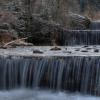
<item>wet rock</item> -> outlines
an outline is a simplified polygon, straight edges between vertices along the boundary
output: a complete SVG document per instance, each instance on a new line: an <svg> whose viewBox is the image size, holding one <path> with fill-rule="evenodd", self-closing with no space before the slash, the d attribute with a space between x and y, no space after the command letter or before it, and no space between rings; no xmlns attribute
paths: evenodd
<svg viewBox="0 0 100 100"><path fill-rule="evenodd" d="M72 52L71 51L67 51L67 53L71 54Z"/></svg>
<svg viewBox="0 0 100 100"><path fill-rule="evenodd" d="M95 49L94 52L99 52L99 49Z"/></svg>
<svg viewBox="0 0 100 100"><path fill-rule="evenodd" d="M90 21L87 17L81 15L75 14L71 13L73 14L69 14L67 17L68 23L67 23L69 26L69 28L76 29L88 29L90 25L91 22Z"/></svg>
<svg viewBox="0 0 100 100"><path fill-rule="evenodd" d="M66 53L71 54L73 52L69 51L63 51L63 53Z"/></svg>
<svg viewBox="0 0 100 100"><path fill-rule="evenodd" d="M80 51L80 49L76 49L75 51Z"/></svg>
<svg viewBox="0 0 100 100"><path fill-rule="evenodd" d="M85 48L89 47L90 46L86 45L84 46L82 47Z"/></svg>
<svg viewBox="0 0 100 100"><path fill-rule="evenodd" d="M89 52L86 50L81 50L81 52Z"/></svg>
<svg viewBox="0 0 100 100"><path fill-rule="evenodd" d="M50 50L55 51L61 50L61 48L57 47L53 47L55 48L51 48Z"/></svg>
<svg viewBox="0 0 100 100"><path fill-rule="evenodd" d="M42 54L43 54L43 52L39 50L33 50L33 53Z"/></svg>
<svg viewBox="0 0 100 100"><path fill-rule="evenodd" d="M91 50L93 48L88 48L90 47L86 48L87 50Z"/></svg>

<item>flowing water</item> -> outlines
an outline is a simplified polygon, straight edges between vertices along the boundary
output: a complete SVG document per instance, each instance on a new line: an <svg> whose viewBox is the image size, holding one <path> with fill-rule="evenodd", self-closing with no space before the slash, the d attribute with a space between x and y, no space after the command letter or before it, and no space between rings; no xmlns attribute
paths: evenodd
<svg viewBox="0 0 100 100"><path fill-rule="evenodd" d="M10 56L6 57L0 57L0 89L4 90L8 89L6 90L17 88L30 88L32 89L38 87L43 88L47 88L55 90L68 90L72 92L80 92L84 94L87 94L100 95L100 59L98 55L98 57L94 56L86 57L88 56L82 56L77 57L73 56L63 57L26 57L27 58L23 57Z"/></svg>
<svg viewBox="0 0 100 100"><path fill-rule="evenodd" d="M70 30L68 31L64 31L59 34L59 44L62 45L70 45L68 46L73 45L71 46L78 45L99 45L100 43L100 30Z"/></svg>
<svg viewBox="0 0 100 100"><path fill-rule="evenodd" d="M96 21L92 21L90 25L90 29L93 30L99 30L100 28L100 20Z"/></svg>
<svg viewBox="0 0 100 100"><path fill-rule="evenodd" d="M0 100L52 100L85 100L100 100L100 97L96 97L100 95L100 46L83 46L87 48L84 49L82 46L80 50L80 46L73 51L73 47L63 47L63 50L52 51L44 49L42 52L37 52L39 53L35 54L33 52L34 47L29 49L24 48L17 51L18 53L15 52L16 49L10 50L12 49L3 50L5 49L0 49L0 96ZM68 31L67 34L65 33L60 34L60 41L61 45L94 45L100 44L100 31L98 30L76 30L78 31L72 30L74 31ZM60 92L63 91L68 91L71 93L65 92ZM68 51L68 50L72 50L72 51Z"/></svg>
<svg viewBox="0 0 100 100"><path fill-rule="evenodd" d="M8 91L4 92L6 91L0 92L0 100L100 100L100 98L99 97L95 97L86 95L82 95L78 93L70 94L72 93L62 92L58 92L60 91L56 92L47 90L31 90L19 89L21 90L16 90Z"/></svg>
<svg viewBox="0 0 100 100"><path fill-rule="evenodd" d="M84 100L82 99L89 100L99 100L100 98L100 97L96 97L100 95L100 56L99 58L100 53L100 46L76 46L72 47L70 46L58 47L62 49L61 50L55 51L50 50L50 49L55 47L37 47L33 46L35 47L25 47L2 49L0 51L0 91L0 100L52 100L50 99L57 100ZM39 53L33 53L33 50L39 50L43 52L43 54ZM96 48L99 50L98 52L93 52ZM70 93L66 92L70 90ZM86 51L87 49L87 52L83 52Z"/></svg>
<svg viewBox="0 0 100 100"><path fill-rule="evenodd" d="M66 49L66 46L63 50L53 51L48 50L50 51L44 49L41 53L39 50L37 54L33 53L33 48L28 49L24 48L25 49L22 48L16 52L17 49L12 50L10 49L8 50L0 49L0 100L100 100L100 46L96 47L97 46L87 47L86 49L78 47L73 52L74 48L72 47L67 47ZM76 3L69 2L69 5L66 6L66 0L62 0L60 3L60 0L32 0L28 3L31 3L31 5L25 8L28 8L27 13L30 14L33 12L42 15L44 15L45 18L59 22L63 22L63 20L65 12L69 11L67 7L71 6L74 8L70 11L77 10L79 10L79 7L76 7ZM73 30L58 32L61 34L58 34L59 45L68 45L72 46L79 45L100 45L100 24L96 22L92 22L89 30ZM81 11L84 12L87 2L86 0L80 0L80 3ZM30 8L30 12L28 12L29 10Z"/></svg>

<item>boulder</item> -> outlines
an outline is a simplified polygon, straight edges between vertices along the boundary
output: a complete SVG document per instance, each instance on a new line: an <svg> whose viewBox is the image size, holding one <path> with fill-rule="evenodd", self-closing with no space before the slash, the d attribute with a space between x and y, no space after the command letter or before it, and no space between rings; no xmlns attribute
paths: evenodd
<svg viewBox="0 0 100 100"><path fill-rule="evenodd" d="M66 20L67 18L67 22L66 27L68 27L70 29L89 29L90 24L91 22L89 18L81 15L75 14L68 14Z"/></svg>
<svg viewBox="0 0 100 100"><path fill-rule="evenodd" d="M57 51L61 50L61 48L54 46L56 47L54 47L49 50L53 51Z"/></svg>
<svg viewBox="0 0 100 100"><path fill-rule="evenodd" d="M99 49L95 49L94 52L99 52Z"/></svg>
<svg viewBox="0 0 100 100"><path fill-rule="evenodd" d="M39 50L33 50L33 53L38 54L43 54L43 52Z"/></svg>

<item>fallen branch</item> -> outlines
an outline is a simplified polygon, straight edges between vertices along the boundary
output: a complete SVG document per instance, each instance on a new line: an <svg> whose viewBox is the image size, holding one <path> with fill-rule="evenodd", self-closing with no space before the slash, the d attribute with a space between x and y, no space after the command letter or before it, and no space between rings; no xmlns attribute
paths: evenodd
<svg viewBox="0 0 100 100"><path fill-rule="evenodd" d="M9 42L3 45L3 47L8 47L9 45L12 46L32 46L33 44L22 41L28 39L28 37L25 38L17 39Z"/></svg>

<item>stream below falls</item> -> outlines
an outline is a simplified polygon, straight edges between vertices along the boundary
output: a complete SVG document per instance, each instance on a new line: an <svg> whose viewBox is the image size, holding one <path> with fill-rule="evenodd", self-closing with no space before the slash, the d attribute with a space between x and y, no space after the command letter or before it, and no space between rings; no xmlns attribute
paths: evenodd
<svg viewBox="0 0 100 100"><path fill-rule="evenodd" d="M4 91L0 91L0 100L100 100L100 97L91 96L87 95L82 95L78 93L73 93L75 94L70 93L54 91L46 90L29 90L25 89L27 90L23 89L19 89L19 90Z"/></svg>

